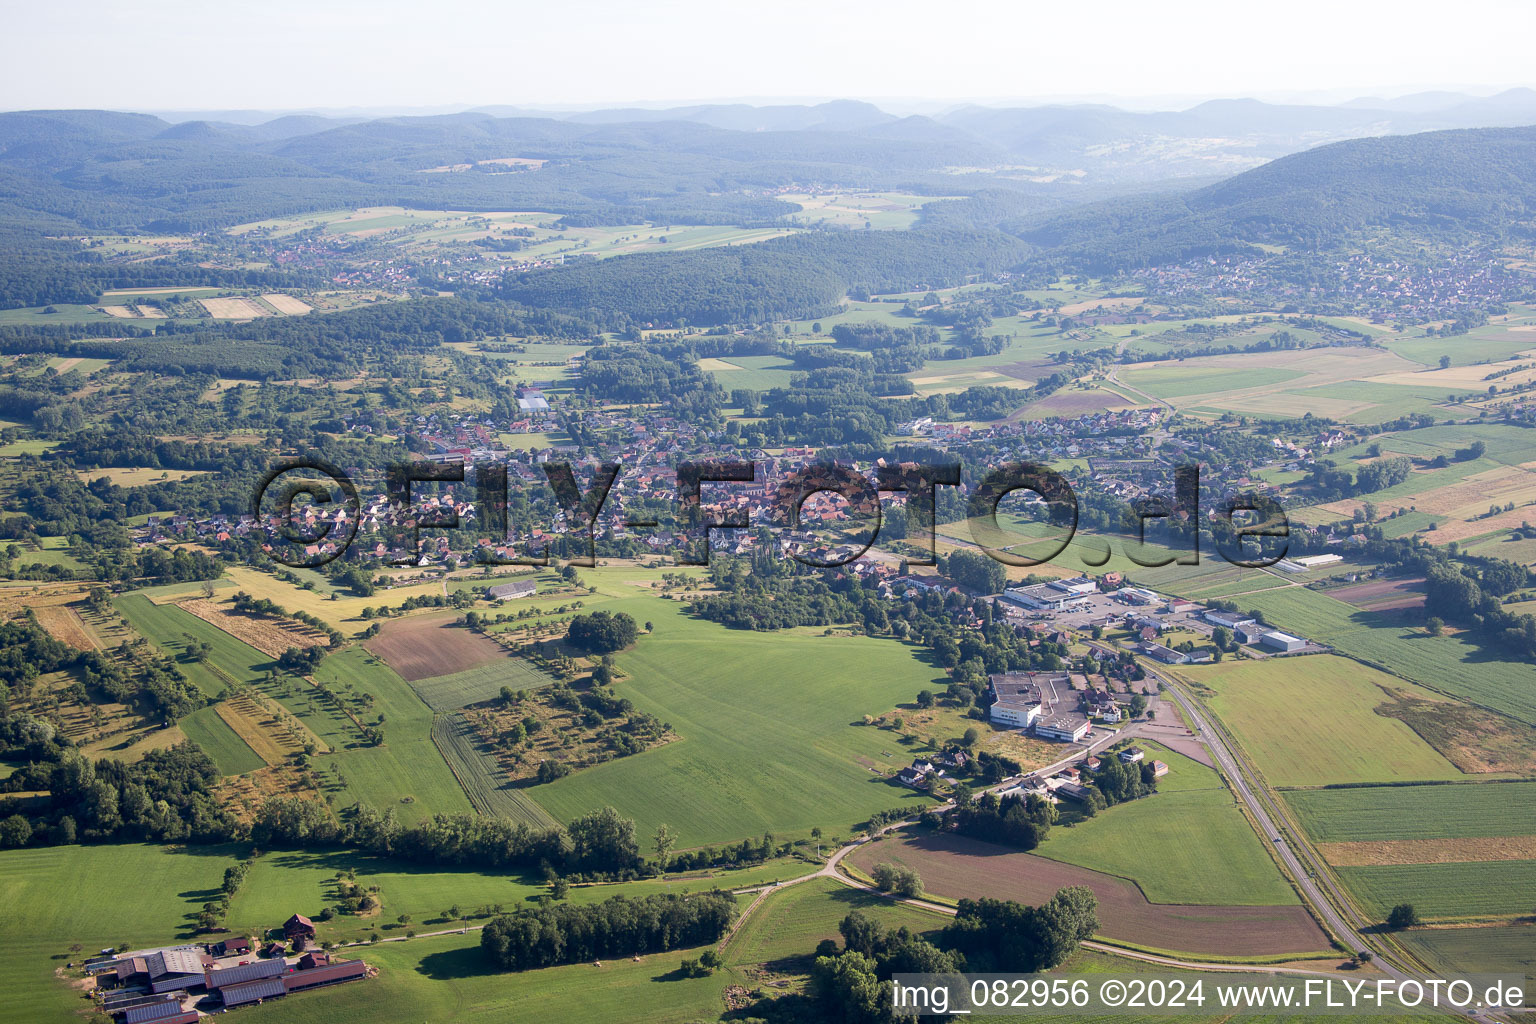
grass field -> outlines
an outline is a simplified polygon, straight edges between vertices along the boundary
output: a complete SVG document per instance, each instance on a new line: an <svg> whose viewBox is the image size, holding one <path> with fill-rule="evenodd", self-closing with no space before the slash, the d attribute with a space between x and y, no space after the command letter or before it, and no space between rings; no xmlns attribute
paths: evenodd
<svg viewBox="0 0 1536 1024"><path fill-rule="evenodd" d="M1494 973L1526 976L1527 1005L1533 990L1531 979L1536 979L1536 927L1517 926L1443 929L1416 929L1400 935L1398 939L1430 962L1445 970L1470 973Z"/></svg>
<svg viewBox="0 0 1536 1024"><path fill-rule="evenodd" d="M1536 860L1401 865L1336 868L1338 874L1369 912L1382 920L1394 904L1412 903L1420 916L1426 919L1452 919L1491 915L1524 915L1532 912L1532 894L1536 892Z"/></svg>
<svg viewBox="0 0 1536 1024"><path fill-rule="evenodd" d="M496 660L458 673L409 681L409 685L434 712L449 712L496 697L504 685L514 690L538 688L549 684L553 678L523 659L504 655Z"/></svg>
<svg viewBox="0 0 1536 1024"><path fill-rule="evenodd" d="M514 787L494 757L482 750L478 735L459 713L436 717L431 732L433 743L459 781L473 807L479 814L499 816L526 823L533 827L552 827L558 823L531 797L529 787Z"/></svg>
<svg viewBox="0 0 1536 1024"><path fill-rule="evenodd" d="M68 950L73 942L90 951L125 942L132 945L159 944L192 938L192 926L203 903L216 897L224 869L236 861L231 847L202 847L176 852L158 846L126 845L8 850L0 852L0 902L6 909L0 916L0 982L9 994L5 1015L8 1020L66 1020L90 1007L80 996L52 978L52 971L78 956ZM90 897L107 878L124 881L111 901Z"/></svg>
<svg viewBox="0 0 1536 1024"><path fill-rule="evenodd" d="M678 830L680 847L759 836L765 831L794 835L817 825L829 831L849 828L874 811L897 806L921 806L928 799L883 780L913 757L890 732L862 726L862 715L883 712L938 684L938 672L911 648L884 639L820 635L820 630L799 629L770 633L731 630L686 616L681 604L635 586L637 580L655 577L656 572L617 567L582 572L608 599L601 607L655 623L655 630L616 658L626 676L616 691L672 727L680 739L651 751L595 766L534 790L535 799L562 821L607 802L634 819L641 834L649 835L663 822Z"/></svg>
<svg viewBox="0 0 1536 1024"><path fill-rule="evenodd" d="M1393 698L1382 688L1411 689L1407 683L1335 655L1313 655L1305 657L1254 661L1230 661L1215 665L1182 667L1178 674L1209 690L1206 703L1231 730L1273 786L1304 786L1346 782L1378 782L1464 778L1463 774L1401 721L1375 714L1373 709Z"/></svg>
<svg viewBox="0 0 1536 1024"><path fill-rule="evenodd" d="M724 1008L722 990L738 978L726 973L702 978L684 978L678 969L682 959L699 955L697 950L678 950L631 959L605 960L601 967L583 964L512 974L489 971L480 951L478 932L383 944L358 951L379 970L378 978L311 993L302 993L244 1010L252 1024L363 1024L380 1020L498 1024L541 1024L548 1021L615 1021L636 1020L672 1024L718 1019Z"/></svg>
<svg viewBox="0 0 1536 1024"><path fill-rule="evenodd" d="M249 851L244 847L165 847L131 844L0 851L0 895L7 912L0 916L0 979L8 993L6 1020L66 1020L90 1005L51 974L71 958L71 942L91 951L123 942L135 948L194 939L192 927L201 904L215 897L224 870ZM290 997L273 1007L247 1009L250 1020L341 1022L388 1020L533 1022L561 1019L686 1021L718 1018L726 976L680 981L675 971L684 951L606 963L601 970L585 965L514 975L487 972L479 955L477 931L466 934L388 944L353 951L381 969L378 979ZM360 884L380 884L388 918L352 919L344 915L321 927L334 937L365 934L406 911L422 922L455 902L470 909L481 904L524 905L536 887L500 874L445 872L340 853L289 854L279 851L260 858L232 906L229 923L236 929L271 929L296 910L316 913L328 903L326 881L340 867L357 868ZM734 876L702 882L639 883L631 887L575 887L572 900L591 901L621 892L674 891L738 882ZM132 880L107 901L96 897L103 879ZM756 879L750 872L740 874L743 885Z"/></svg>
<svg viewBox="0 0 1536 1024"><path fill-rule="evenodd" d="M843 943L837 927L846 915L856 910L888 928L906 927L916 933L942 929L950 919L944 915L893 902L866 890L856 889L829 878L818 878L787 888L768 897L727 944L722 954L729 964L771 964L787 960L801 960L807 968L816 945L825 938Z"/></svg>
<svg viewBox="0 0 1536 1024"><path fill-rule="evenodd" d="M142 593L118 597L116 605L133 628L173 654L186 650L186 633L213 646L206 662L180 661L181 669L203 689L214 695L228 683L252 686L276 698L334 752L316 761L322 774L340 769L350 797L382 812L392 806L403 820L413 821L439 813L470 811L468 799L430 740L432 712L397 674L362 648L352 648L325 658L314 677L341 692L370 693L375 702L364 714L366 721L384 715L386 742L381 746L363 746L359 726L332 705L321 702L311 687L290 677L274 686L265 678L270 658L174 605L154 605Z"/></svg>
<svg viewBox="0 0 1536 1024"><path fill-rule="evenodd" d="M1135 880L1153 903L1228 905L1289 905L1298 901L1215 771L1160 745L1145 744L1149 758L1156 757L1171 766L1155 795L1113 807L1070 828L1055 827L1035 854Z"/></svg>
<svg viewBox="0 0 1536 1024"><path fill-rule="evenodd" d="M404 681L384 664L358 647L327 657L314 674L317 680L336 686L348 684L374 695L376 703L365 718L381 713L385 718L386 744L376 747L358 745L354 733L339 740L322 734L323 739L337 749L322 760L322 764L339 766L347 781L347 788L358 801L382 812L393 807L402 820L413 821L439 813L459 813L471 810L470 802L430 738L433 715Z"/></svg>
<svg viewBox="0 0 1536 1024"><path fill-rule="evenodd" d="M399 606L408 597L437 595L443 592L441 583L425 583L380 590L371 597L356 597L342 592L336 600L330 600L329 591L307 590L287 583L271 575L244 566L232 566L226 572L237 588L255 597L268 599L290 612L303 611L315 615L346 635L355 636L371 624L360 618L363 607Z"/></svg>
<svg viewBox="0 0 1536 1024"><path fill-rule="evenodd" d="M777 387L788 387L794 364L780 356L733 356L729 359L716 359L702 360L699 365L713 374L720 385L728 391L740 388L755 390L766 390Z"/></svg>
<svg viewBox="0 0 1536 1024"><path fill-rule="evenodd" d="M1536 835L1536 781L1481 784L1333 789L1286 792L1285 798L1313 841L1328 842Z"/></svg>
<svg viewBox="0 0 1536 1024"><path fill-rule="evenodd" d="M219 715L213 706L203 708L180 720L179 725L185 735L196 743L213 759L222 775L240 775L263 767L266 763L245 741L241 739Z"/></svg>
<svg viewBox="0 0 1536 1024"><path fill-rule="evenodd" d="M1305 376L1303 371L1272 367L1230 368L1184 363L1180 364L1120 370L1119 376L1125 383L1156 398L1170 399L1278 384Z"/></svg>
<svg viewBox="0 0 1536 1024"><path fill-rule="evenodd" d="M260 681L273 659L212 625L172 604L156 605L141 593L129 593L114 599L114 604L124 619L135 631L177 658L180 670L205 693L215 697L228 686L254 685ZM208 659L198 662L185 656L192 641L207 643L211 649Z"/></svg>
<svg viewBox="0 0 1536 1024"><path fill-rule="evenodd" d="M1528 724L1536 724L1536 689L1530 686L1530 665L1506 659L1458 635L1428 636L1413 619L1406 619L1401 613L1373 612L1351 607L1328 596L1301 588L1286 588L1242 598L1243 609L1259 609L1280 629L1313 639L1412 680L1493 708Z"/></svg>

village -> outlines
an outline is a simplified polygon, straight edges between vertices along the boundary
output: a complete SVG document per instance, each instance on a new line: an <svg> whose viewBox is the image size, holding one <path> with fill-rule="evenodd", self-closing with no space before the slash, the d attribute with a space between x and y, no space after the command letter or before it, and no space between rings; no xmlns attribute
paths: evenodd
<svg viewBox="0 0 1536 1024"><path fill-rule="evenodd" d="M517 418L500 422L488 414L418 414L410 430L428 450L428 462L464 469L463 483L414 484L408 507L379 485L358 484L358 501L295 505L292 521L264 509L262 518L249 514L151 514L133 531L137 543L162 545L188 541L239 548L255 543L270 555L277 539L296 533L314 539L297 544L307 564L321 565L339 556L355 534L352 555L392 564L455 568L477 562L503 564L544 551L555 537L585 528L556 507L546 522L510 525L501 535L492 535L479 504L480 473L504 471L509 491L549 496L548 464L572 463L584 489L598 460L622 467L592 527L594 538L610 542L635 541L648 553L676 556L693 538L651 514L631 515L629 508L673 500L679 464L725 458L753 463L752 481L703 486L703 522L730 525L710 530L714 548L739 555L751 549L756 527L786 527L775 499L786 480L825 459L822 450L808 446L732 449L720 437L655 408L604 408L580 412L583 432L610 439L599 446L549 442L563 430L562 402L544 384L523 384L516 389ZM1131 409L975 427L920 420L901 426L938 455L990 465L1023 459L1045 463L1081 461L1091 473L1073 473L1074 486L1129 503L1169 492L1173 465L1198 456L1191 441L1159 435L1156 410ZM782 549L833 564L859 555L864 545L827 536L828 531L856 529L876 511L872 506L851 504L825 491L813 494L796 512L796 531L780 537ZM1262 464L1291 471L1310 467L1318 455L1350 441L1336 428L1303 441L1276 437L1268 462L1201 468L1213 485L1278 496L1277 488L1255 475ZM429 535L408 552L416 524L456 522L459 536ZM883 459L865 467L842 461L836 464L872 475L886 465ZM905 504L905 492L883 492L882 503ZM374 433L370 424L348 424L359 437ZM1039 496L1027 495L1024 508L1044 509ZM518 436L529 436L531 447L516 447Z"/></svg>

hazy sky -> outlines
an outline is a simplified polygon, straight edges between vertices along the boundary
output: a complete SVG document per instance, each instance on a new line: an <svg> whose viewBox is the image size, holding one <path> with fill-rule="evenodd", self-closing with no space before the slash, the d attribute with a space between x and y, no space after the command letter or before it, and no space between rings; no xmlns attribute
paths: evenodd
<svg viewBox="0 0 1536 1024"><path fill-rule="evenodd" d="M260 0L0 0L0 22L8 39L0 65L0 109L77 106L128 109L267 109L468 105L601 105L738 97L1000 99L1111 96L1165 103L1174 97L1395 94L1428 87L1536 85L1530 52L1536 0L1461 0L1455 2L1319 0L1251 4L1242 0L1050 0L929 0L780 0L745 4L728 0L499 0Z"/></svg>

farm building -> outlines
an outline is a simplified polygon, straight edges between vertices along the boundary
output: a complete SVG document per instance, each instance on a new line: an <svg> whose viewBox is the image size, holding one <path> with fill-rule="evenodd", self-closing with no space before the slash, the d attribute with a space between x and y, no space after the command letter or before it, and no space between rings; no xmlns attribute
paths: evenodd
<svg viewBox="0 0 1536 1024"><path fill-rule="evenodd" d="M295 913L283 924L283 931L286 938L291 941L296 938L301 936L307 940L315 938L315 928L313 923L308 917Z"/></svg>
<svg viewBox="0 0 1536 1024"><path fill-rule="evenodd" d="M1263 634L1260 639L1262 645L1283 652L1292 652L1304 649L1307 644L1306 640L1278 631L1272 631Z"/></svg>
<svg viewBox="0 0 1536 1024"><path fill-rule="evenodd" d="M1035 726L1036 736L1067 742L1077 742L1086 736L1091 727L1087 719L1077 715L1063 715L1039 722Z"/></svg>
<svg viewBox="0 0 1536 1024"><path fill-rule="evenodd" d="M1343 556L1333 553L1323 554L1283 559L1276 563L1276 568L1289 573L1301 573L1325 566L1343 562Z"/></svg>
<svg viewBox="0 0 1536 1024"><path fill-rule="evenodd" d="M1141 652L1167 664L1188 664L1191 660L1188 655L1148 640L1141 640L1138 645Z"/></svg>
<svg viewBox="0 0 1536 1024"><path fill-rule="evenodd" d="M126 1024L194 1024L200 1018L196 1010L184 1010L179 1000L170 999L133 1006L124 1011L122 1021Z"/></svg>
<svg viewBox="0 0 1536 1024"><path fill-rule="evenodd" d="M536 593L536 584L532 581L518 581L494 586L487 591L488 597L500 601L510 600L532 596Z"/></svg>
<svg viewBox="0 0 1536 1024"><path fill-rule="evenodd" d="M213 945L210 950L210 954L219 957L245 954L251 952L251 944L249 938L242 936L235 936L223 940Z"/></svg>
<svg viewBox="0 0 1536 1024"><path fill-rule="evenodd" d="M199 947L186 946L163 949L128 959L127 977L122 966L117 969L119 983L138 982L145 983L151 992L158 993L181 991L201 984L205 964L208 958Z"/></svg>
<svg viewBox="0 0 1536 1024"><path fill-rule="evenodd" d="M363 978L367 976L367 966L362 960L337 961L326 966L291 972L283 976L282 981L287 991L291 992Z"/></svg>
<svg viewBox="0 0 1536 1024"><path fill-rule="evenodd" d="M1058 795L1077 802L1086 802L1092 797L1092 791L1089 787L1073 782L1062 782L1053 791Z"/></svg>
<svg viewBox="0 0 1536 1024"><path fill-rule="evenodd" d="M281 977L270 977L221 987L219 993L225 1008L259 1002L265 999L283 996L288 992Z"/></svg>
<svg viewBox="0 0 1536 1024"><path fill-rule="evenodd" d="M279 959L254 961L235 966L205 971L204 983L209 992L219 991L226 987L242 985L254 981L281 976L288 969L285 961Z"/></svg>

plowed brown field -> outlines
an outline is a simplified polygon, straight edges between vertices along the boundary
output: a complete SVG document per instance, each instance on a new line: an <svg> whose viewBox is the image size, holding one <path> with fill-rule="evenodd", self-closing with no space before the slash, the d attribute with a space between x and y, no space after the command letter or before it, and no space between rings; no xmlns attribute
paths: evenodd
<svg viewBox="0 0 1536 1024"><path fill-rule="evenodd" d="M1252 956L1323 951L1329 947L1329 941L1305 909L1299 906L1204 906L1149 903L1133 881L962 837L922 831L905 831L862 847L849 856L849 861L867 873L876 863L887 862L916 869L928 893L953 898L993 897L1037 905L1049 899L1060 887L1088 885L1098 897L1099 934L1107 938L1173 951L1234 956Z"/></svg>

